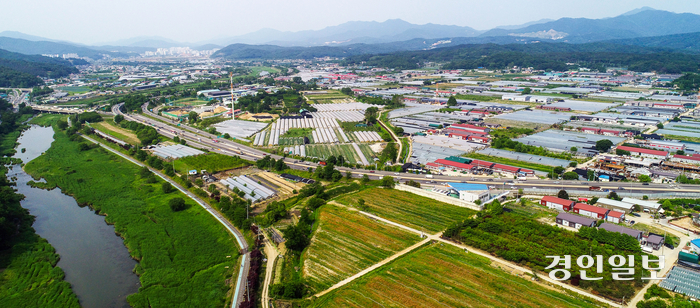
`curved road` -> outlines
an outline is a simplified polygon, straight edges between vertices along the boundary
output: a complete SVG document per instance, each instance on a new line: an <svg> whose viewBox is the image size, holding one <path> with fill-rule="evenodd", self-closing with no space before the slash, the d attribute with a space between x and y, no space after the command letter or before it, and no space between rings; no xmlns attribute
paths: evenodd
<svg viewBox="0 0 700 308"><path fill-rule="evenodd" d="M700 193L700 187L693 185L676 185L672 187L667 184L653 184L645 185L641 183L627 182L587 182L562 180L558 181L546 180L531 180L514 182L510 179L495 179L491 177L474 176L470 177L461 177L438 175L433 175L430 179L423 175L407 173L397 174L393 172L379 171L369 171L352 168L336 167L341 172L351 172L352 176L358 178L366 175L373 179L377 179L384 176L393 176L405 180L413 180L428 184L436 184L444 182L465 182L490 185L493 189L502 188L512 190L532 188L539 189L563 189L582 192L588 191L590 186L597 186L603 189L641 193L676 193L685 192ZM173 120L160 116L149 111L146 104L142 105L142 110L148 117L138 114L125 114L120 111L121 104L113 106L113 114L121 114L127 119L155 127L160 134L170 138L175 136L187 140L188 144L203 149L227 155L235 155L245 159L256 161L268 155L277 160L283 158L285 163L292 169L305 170L310 167L315 168L320 165L312 162L303 162L293 159L267 153L229 140L217 138L217 136L184 124L177 126ZM238 298L236 302L240 302L245 289L239 276ZM247 274L248 261L244 258L245 268Z"/></svg>

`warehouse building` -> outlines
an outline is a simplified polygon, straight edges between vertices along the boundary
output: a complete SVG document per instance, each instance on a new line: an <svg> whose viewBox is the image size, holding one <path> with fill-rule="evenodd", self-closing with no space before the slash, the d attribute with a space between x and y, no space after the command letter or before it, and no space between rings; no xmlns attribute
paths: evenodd
<svg viewBox="0 0 700 308"><path fill-rule="evenodd" d="M623 198L620 202L631 204L632 206L637 205L639 205L643 210L647 210L650 212L656 212L662 210L661 208L661 204L658 203L653 201L635 199L633 198Z"/></svg>
<svg viewBox="0 0 700 308"><path fill-rule="evenodd" d="M633 155L635 155L645 157L661 159L666 159L669 155L669 153L665 151L654 150L625 146L618 146L617 149L628 151Z"/></svg>
<svg viewBox="0 0 700 308"><path fill-rule="evenodd" d="M609 211L610 210L599 207L583 203L576 203L573 208L574 213L581 215L586 216L597 219L605 219Z"/></svg>
<svg viewBox="0 0 700 308"><path fill-rule="evenodd" d="M490 197L488 186L483 184L454 183L447 183L450 187L459 193L459 199L464 200L470 202L474 202L479 199L482 203L488 201Z"/></svg>
<svg viewBox="0 0 700 308"><path fill-rule="evenodd" d="M638 241L642 239L642 231L632 229L613 224L609 223L604 223L602 224L601 224L600 228L610 232L615 232L623 234L626 234L631 236L638 240Z"/></svg>
<svg viewBox="0 0 700 308"><path fill-rule="evenodd" d="M633 206L633 204L628 203L620 201L618 201L606 198L599 198L596 204L604 208L611 209L609 210L621 211L625 213L629 213L632 212Z"/></svg>
<svg viewBox="0 0 700 308"><path fill-rule="evenodd" d="M568 213L560 213L556 218L556 223L560 225L574 228L578 229L584 226L587 227L591 227L595 226L596 220Z"/></svg>
<svg viewBox="0 0 700 308"><path fill-rule="evenodd" d="M551 209L556 209L562 211L570 211L574 205L575 202L570 200L564 199L559 198L551 196L545 196L540 201L541 205L545 206Z"/></svg>
<svg viewBox="0 0 700 308"><path fill-rule="evenodd" d="M607 215L606 220L611 222L614 223L619 223L624 222L625 213L617 211L609 211Z"/></svg>

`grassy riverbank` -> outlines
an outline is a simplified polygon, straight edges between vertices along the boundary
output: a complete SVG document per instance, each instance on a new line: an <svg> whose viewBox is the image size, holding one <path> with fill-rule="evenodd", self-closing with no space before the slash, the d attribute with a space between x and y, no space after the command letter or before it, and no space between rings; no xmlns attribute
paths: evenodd
<svg viewBox="0 0 700 308"><path fill-rule="evenodd" d="M57 130L54 142L49 150L26 166L25 170L33 176L46 178L47 187L60 186L65 194L73 195L80 204L88 204L105 217L107 223L114 224L116 232L121 235L132 257L140 262L133 270L140 276L141 286L138 293L128 296L128 302L135 307L172 307L176 306L217 307L223 306L229 288L225 283L225 279L230 279L237 264L238 248L234 238L211 215L180 192L163 193L161 180L151 183L139 175L140 168L100 148L80 151L79 144L86 141L71 141L64 132ZM168 205L168 201L178 197L186 200L187 209L174 213Z"/></svg>
<svg viewBox="0 0 700 308"><path fill-rule="evenodd" d="M8 170L4 165L0 163L0 307L10 308L39 307L80 307L77 298L73 292L69 283L63 280L64 272L56 266L59 258L54 249L46 240L37 235L32 227L35 218L26 210L21 207L20 201L23 196L15 192L10 182L5 177ZM0 99L0 113L7 124L8 131L0 131L0 152L4 155L10 155L14 153L14 147L22 129L20 123L29 118L29 114L20 115L15 119L8 115L9 107Z"/></svg>

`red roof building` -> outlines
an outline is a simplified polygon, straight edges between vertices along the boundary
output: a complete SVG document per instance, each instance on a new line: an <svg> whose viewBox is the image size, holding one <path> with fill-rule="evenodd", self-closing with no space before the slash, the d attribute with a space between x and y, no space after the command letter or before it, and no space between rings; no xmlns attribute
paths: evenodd
<svg viewBox="0 0 700 308"><path fill-rule="evenodd" d="M494 164L494 163L482 161L476 160L474 160L470 163L473 165L477 167L490 169Z"/></svg>
<svg viewBox="0 0 700 308"><path fill-rule="evenodd" d="M618 136L622 133L621 132L616 130L600 129L599 134L611 136Z"/></svg>
<svg viewBox="0 0 700 308"><path fill-rule="evenodd" d="M492 168L494 171L503 172L514 174L516 174L519 172L520 168L506 165L499 164L495 164Z"/></svg>
<svg viewBox="0 0 700 308"><path fill-rule="evenodd" d="M470 141L478 142L482 143L486 143L490 142L490 138L481 136L469 136L468 139Z"/></svg>
<svg viewBox="0 0 700 308"><path fill-rule="evenodd" d="M697 154L694 154L694 156L677 155L673 155L671 159L671 161L675 161L687 163L696 164L700 163L700 157L696 157Z"/></svg>
<svg viewBox="0 0 700 308"><path fill-rule="evenodd" d="M648 149L640 148L625 146L618 146L617 149L628 151L635 155L638 155L646 157L657 158L662 158L664 159L668 157L669 153L665 151L653 150Z"/></svg>
<svg viewBox="0 0 700 308"><path fill-rule="evenodd" d="M452 168L453 170L464 171L469 171L473 169L475 167L472 165L466 164L452 161L443 159L439 159L435 161L435 163L441 166L448 168Z"/></svg>
<svg viewBox="0 0 700 308"><path fill-rule="evenodd" d="M552 209L556 209L566 211L570 211L574 204L574 201L559 198L552 196L545 196L540 201L541 205L545 206Z"/></svg>
<svg viewBox="0 0 700 308"><path fill-rule="evenodd" d="M576 203L574 206L573 211L578 214L598 219L605 219L607 215L610 210L595 206L583 203Z"/></svg>
<svg viewBox="0 0 700 308"><path fill-rule="evenodd" d="M606 220L615 223L620 223L624 221L625 213L611 210L607 215L607 216Z"/></svg>

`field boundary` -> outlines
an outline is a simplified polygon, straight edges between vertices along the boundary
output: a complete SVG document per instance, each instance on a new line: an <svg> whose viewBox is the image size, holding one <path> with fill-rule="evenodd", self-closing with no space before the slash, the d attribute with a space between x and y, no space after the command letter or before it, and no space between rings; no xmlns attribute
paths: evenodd
<svg viewBox="0 0 700 308"><path fill-rule="evenodd" d="M456 198L445 196L435 193L403 184L396 184L395 189L409 192L425 197L439 201L457 206L471 209L481 211L483 207L470 202L464 201Z"/></svg>

